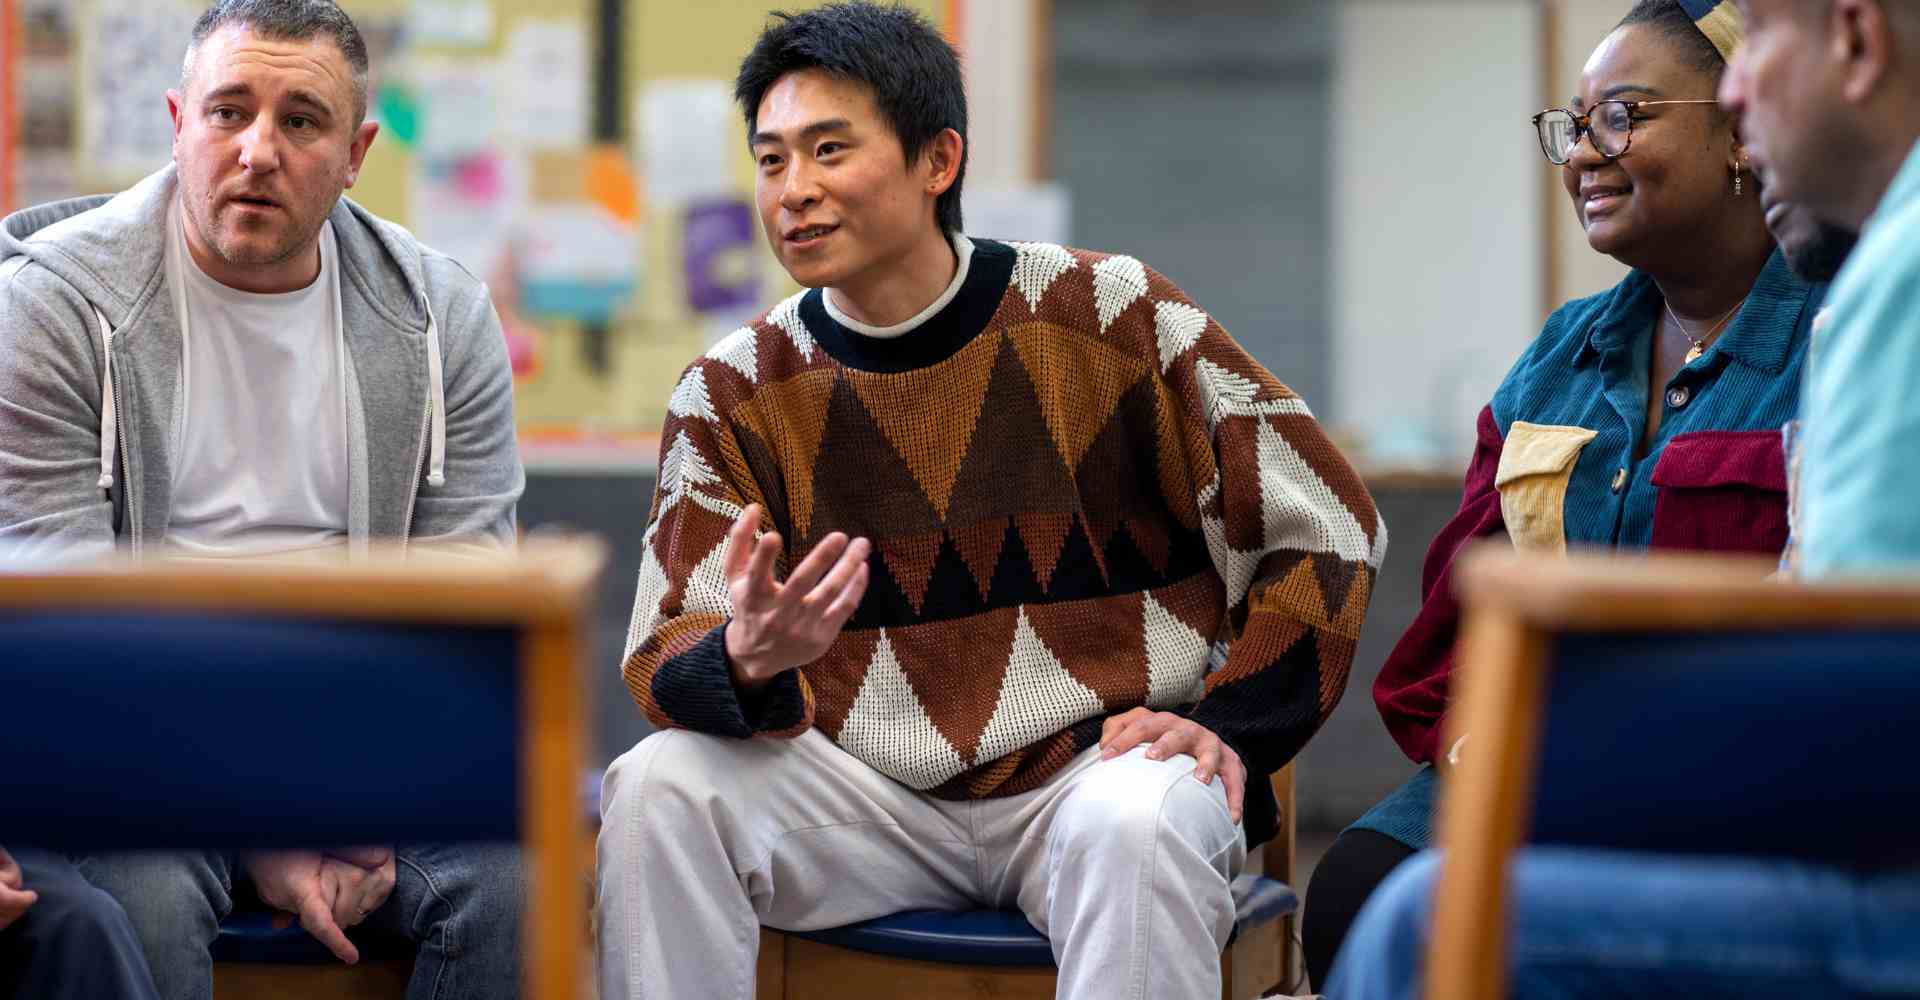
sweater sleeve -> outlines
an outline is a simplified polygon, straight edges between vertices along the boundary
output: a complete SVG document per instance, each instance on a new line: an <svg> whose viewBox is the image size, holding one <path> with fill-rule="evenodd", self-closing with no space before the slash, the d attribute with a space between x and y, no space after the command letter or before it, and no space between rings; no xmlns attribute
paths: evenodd
<svg viewBox="0 0 1920 1000"><path fill-rule="evenodd" d="M1255 361L1214 322L1181 299L1157 305L1161 362L1191 426L1205 429L1205 460L1191 464L1199 471L1197 504L1210 558L1224 584L1233 629L1224 662L1207 676L1203 697L1186 713L1234 748L1252 774L1270 774L1292 759L1329 715L1343 693L1375 574L1386 551L1387 531L1362 480L1319 426L1302 400Z"/></svg>
<svg viewBox="0 0 1920 1000"><path fill-rule="evenodd" d="M1476 447L1465 476L1460 509L1433 540L1422 569L1422 604L1415 619L1393 648L1374 684L1373 695L1384 724L1403 751L1417 763L1432 762L1439 752L1437 744L1448 702L1460 610L1452 589L1452 569L1459 554L1472 540L1500 533L1505 528L1495 480L1504 442L1490 405L1478 415Z"/></svg>
<svg viewBox="0 0 1920 1000"><path fill-rule="evenodd" d="M644 549L622 671L630 692L652 725L744 738L756 735L797 736L813 724L813 695L800 671L786 671L766 688L744 697L732 683L725 646L725 627L733 612L725 574L728 529L750 503L762 504L762 532L772 525L765 501L731 432L715 409L707 388L704 360L688 367L676 388L663 430L658 483L643 543Z"/></svg>

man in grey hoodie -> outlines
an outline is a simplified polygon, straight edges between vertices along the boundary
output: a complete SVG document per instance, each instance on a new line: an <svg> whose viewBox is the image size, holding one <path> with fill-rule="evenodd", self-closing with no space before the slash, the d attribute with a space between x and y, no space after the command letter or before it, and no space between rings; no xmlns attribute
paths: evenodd
<svg viewBox="0 0 1920 1000"><path fill-rule="evenodd" d="M365 121L367 54L354 23L329 0L220 0L196 22L179 90L167 93L175 128L173 164L118 195L46 205L7 217L0 232L0 551L15 559L66 559L122 551L204 558L337 558L379 540L488 549L512 544L514 507L525 481L515 447L509 362L498 321L483 285L456 263L344 198L379 127ZM165 998L211 995L209 948L243 871L267 904L289 912L345 962L358 957L343 928L359 922L421 942L409 996L479 998L516 994L521 867L511 847L400 846L228 856L214 852L89 856L77 860L82 874L122 902Z"/></svg>

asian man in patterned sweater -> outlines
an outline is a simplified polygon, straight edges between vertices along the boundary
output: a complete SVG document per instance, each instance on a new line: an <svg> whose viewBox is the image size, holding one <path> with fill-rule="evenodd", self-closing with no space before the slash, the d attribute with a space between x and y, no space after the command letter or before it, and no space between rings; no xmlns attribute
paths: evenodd
<svg viewBox="0 0 1920 1000"><path fill-rule="evenodd" d="M805 290L723 340L685 370L672 396L623 675L657 733L617 760L606 777L599 856L599 972L602 997L752 997L759 926L812 930L914 908L1016 907L1052 940L1062 997L1201 997L1219 994L1218 957L1234 923L1230 879L1277 822L1266 776L1290 761L1341 695L1387 533L1364 486L1297 398L1167 280L1131 257L963 237L958 203L965 160L966 105L956 53L924 19L902 8L850 3L774 19L743 63L736 86L757 168L757 206L776 257Z"/></svg>

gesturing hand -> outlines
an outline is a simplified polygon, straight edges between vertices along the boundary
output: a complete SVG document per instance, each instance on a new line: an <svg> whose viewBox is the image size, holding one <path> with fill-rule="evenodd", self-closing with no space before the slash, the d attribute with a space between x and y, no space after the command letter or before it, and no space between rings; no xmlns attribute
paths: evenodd
<svg viewBox="0 0 1920 1000"><path fill-rule="evenodd" d="M1209 786L1217 773L1223 781L1231 818L1237 823L1242 819L1247 770L1237 753L1210 730L1181 715L1139 707L1105 721L1100 742L1103 760L1119 756L1141 743L1152 742L1145 756L1160 761L1184 752L1197 760L1194 776Z"/></svg>
<svg viewBox="0 0 1920 1000"><path fill-rule="evenodd" d="M783 544L778 533L768 532L755 541L752 536L761 516L758 504L747 506L730 530L724 566L734 611L724 636L734 684L747 691L759 688L784 671L812 662L826 652L861 602L869 579L867 560L871 547L865 538L851 540L836 531L822 540L782 583L774 580L773 563Z"/></svg>
<svg viewBox="0 0 1920 1000"><path fill-rule="evenodd" d="M5 849L0 847L0 930L3 930L25 913L37 900L37 892L25 889L22 869Z"/></svg>

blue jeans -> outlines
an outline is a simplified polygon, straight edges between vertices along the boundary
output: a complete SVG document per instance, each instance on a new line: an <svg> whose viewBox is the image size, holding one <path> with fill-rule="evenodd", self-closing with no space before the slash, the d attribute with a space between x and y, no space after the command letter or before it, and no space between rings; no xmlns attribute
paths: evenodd
<svg viewBox="0 0 1920 1000"><path fill-rule="evenodd" d="M13 845L7 849L20 865L25 888L36 892L40 898L13 924L0 933L0 1000L90 1000L94 998L157 1000L158 994L128 916L109 895L85 881L69 860L60 854Z"/></svg>
<svg viewBox="0 0 1920 1000"><path fill-rule="evenodd" d="M419 946L407 994L409 1000L486 1000L517 997L520 991L520 922L525 891L519 849L511 845L433 845L402 845L396 849L396 883L386 903L369 915L363 926L366 930L405 937ZM237 864L233 856L217 852L171 851L88 855L75 860L84 877L119 900L138 935L163 1000L210 1000L212 993L210 948L221 922L233 909L233 879Z"/></svg>
<svg viewBox="0 0 1920 1000"><path fill-rule="evenodd" d="M1509 966L1511 996L1524 998L1676 996L1690 1000L1837 997L1920 997L1920 871L1910 869L1872 874L1792 861L1534 848L1524 852L1513 868ZM1325 994L1331 1000L1417 997L1439 856L1427 851L1397 868L1366 905L1340 953Z"/></svg>

